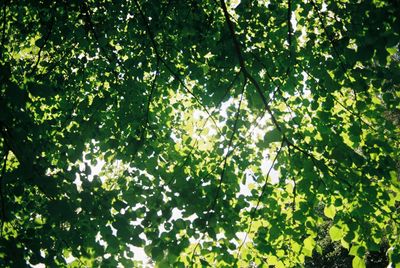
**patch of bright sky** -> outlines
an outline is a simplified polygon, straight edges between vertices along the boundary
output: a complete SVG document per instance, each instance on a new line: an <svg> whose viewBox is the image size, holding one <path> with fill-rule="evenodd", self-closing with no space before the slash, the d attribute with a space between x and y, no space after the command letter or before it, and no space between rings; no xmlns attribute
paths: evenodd
<svg viewBox="0 0 400 268"><path fill-rule="evenodd" d="M265 134L267 123L271 117L267 114L257 120L256 124L252 125L249 131L251 134L251 139L254 143ZM91 169L91 173L88 177L88 181L92 181L95 176L100 174L105 164L104 160L98 159L96 165L91 165L91 163L83 157L83 161L80 165L80 170L83 171L86 163ZM233 105L237 108L237 104L232 97L218 107L220 117L225 119L217 121L217 126L221 129L226 123L228 116L227 112L229 107ZM251 196L250 185L255 185L254 175L251 170L246 170L245 173L246 178L245 183L241 183L238 195ZM128 245L130 250L134 253L133 260L142 262L144 268L151 264L150 258L145 253L143 248L137 247L132 245ZM203 127L208 130L206 134L199 133L195 133L193 138L207 140L207 138L217 135L217 131L212 120L208 120ZM265 176L270 168L272 163L268 150L264 150L261 165L262 175ZM208 118L208 114L201 110L195 109L192 115L194 121L199 121ZM270 183L275 184L279 182L279 172L272 168L270 174ZM174 208L171 217L168 221L170 222L174 220L183 218L182 210ZM237 232L238 240L231 241L238 246L245 239L249 239L245 232ZM292 12L291 19L292 29L297 29L297 22L295 12ZM78 173L74 182L79 190L82 190L82 182ZM231 9L235 9L240 4L240 0L232 0L229 4ZM302 33L300 37L300 41L306 41L306 32L304 27L301 28ZM309 97L311 92L304 85L303 89L304 97ZM182 142L173 131L170 137L176 142ZM66 259L67 263L71 263L75 260L75 256L69 255ZM184 219L192 221L198 217L194 214ZM96 238L100 245L106 245L100 236ZM45 268L44 264L31 265L35 268ZM321 12L326 11L327 4L323 3ZM159 226L159 232L166 232L164 226ZM306 81L308 78L307 74L303 72L303 81ZM190 238L191 244L198 241L194 238ZM110 225L113 230L113 234L117 236L117 231ZM224 234L218 234L217 239L222 238ZM104 182L105 178L100 176L101 181ZM139 222L133 222L133 225L141 223ZM144 234L141 238L145 239Z"/></svg>
<svg viewBox="0 0 400 268"><path fill-rule="evenodd" d="M270 118L267 113L265 115L257 119L255 124L252 125L248 132L251 134L251 140L255 142L265 135L267 124ZM94 176L100 175L106 163L104 160L99 159L95 165L91 165L91 162L87 160L83 156L83 160L80 166L80 171L84 171L86 164L91 168L91 173L88 177L89 182L93 180ZM225 126L228 115L228 108L234 106L237 110L238 102L231 98L222 104L218 109L220 118L224 119L217 122L219 128ZM129 248L134 254L133 260L142 262L144 267L151 265L150 259L145 253L143 248L137 247L132 245L128 245ZM240 190L238 195L242 195L247 196L251 195L250 186L255 185L254 174L249 169L245 173L246 178L245 183L240 185ZM195 138L202 139L206 141L217 133L215 126L212 120L208 120L205 125L205 128L208 128L208 133L203 135L199 133ZM270 169L272 162L267 150L264 150L261 162L262 175L266 176L269 169ZM183 211L176 208L172 209L172 215L168 222L171 222L177 219L182 219L192 221L196 219L197 215L193 214L188 217L183 217ZM192 117L195 122L203 120L209 116L206 112L199 110L194 110L192 113ZM279 180L278 171L272 169L270 175L270 183L277 183ZM237 233L238 241L231 241L238 245L246 238L245 233ZM78 173L74 182L79 190L82 190L82 182ZM101 239L101 236L96 238L100 245L106 245L106 242ZM65 259L69 263L73 262L76 259L71 255ZM164 226L160 225L159 229L160 233L166 231ZM172 133L172 137L177 143L181 141ZM114 235L118 235L117 230L110 226ZM197 243L196 239L190 237L190 243ZM140 221L130 222L133 226L141 223ZM104 176L100 176L101 181L104 182L105 178ZM218 234L218 238L222 238L223 234ZM123 165L120 160L117 165ZM145 240L145 236L142 234L141 238ZM193 124L196 126L203 123ZM256 116L250 119L255 120ZM244 100L243 105L246 105Z"/></svg>
<svg viewBox="0 0 400 268"><path fill-rule="evenodd" d="M253 124L249 130L251 140L255 142L265 134L267 123L271 117L267 114L257 120L256 124ZM230 98L218 107L220 117L225 120L218 120L217 125L220 129L225 126L228 116L227 112L229 107L234 106L237 108L238 104L236 103L234 98ZM251 170L246 170L245 173L246 178L245 183L241 183L238 195L242 195L247 196L251 195L250 186L255 184L254 175ZM216 135L217 131L212 120L207 120L203 128L208 130L206 134L193 132L194 139L199 139L206 140L212 136ZM143 267L147 266L150 262L150 258L146 254L142 248L131 245L129 245L130 250L134 253L133 261L134 260L143 262ZM84 160L84 162L80 165L80 169L83 170L86 164L90 166L92 173L88 176L88 180L92 181L94 176L100 174L105 164L105 160L98 160L96 165L91 165L89 161ZM268 150L264 150L262 155L261 166L262 175L266 176L272 164L271 157ZM208 118L208 113L197 109L193 111L192 118L196 121L200 121ZM270 174L270 183L275 184L279 182L279 172L272 168ZM182 210L174 208L169 222L178 219L183 218ZM238 241L231 241L238 245L239 241L243 241L246 237L246 233L244 232L237 233ZM298 26L295 13L293 12L290 21L294 30ZM230 8L234 9L240 4L240 0L230 1ZM181 142L181 139L172 131L171 138L176 142ZM78 173L75 182L79 190L82 182ZM198 217L194 214L184 219L192 221ZM303 92L307 97L310 93L304 85ZM72 255L67 258L67 262L71 262L76 259ZM164 226L160 226L158 231L162 232L166 231ZM301 29L303 38L305 41L306 36L303 28ZM304 82L308 78L307 74L303 72ZM195 239L191 237L190 242L195 243ZM222 238L224 234L218 234L218 238ZM322 11L327 8L324 2ZM103 242L99 239L99 244L104 244L104 240ZM113 234L117 235L116 230L113 230ZM36 268L40 268L44 266L33 266ZM140 224L140 222L136 222L132 224ZM101 177L102 183L105 179Z"/></svg>
<svg viewBox="0 0 400 268"><path fill-rule="evenodd" d="M82 173L85 169L86 165L90 167L91 171L91 172L88 176L88 180L91 181L93 180L94 176L98 176L100 173L105 163L105 161L101 159L98 159L96 165L91 165L91 163L90 161L85 159L85 154L84 154L82 163L79 164L79 168ZM76 184L77 188L78 191L82 191L82 182L81 178L79 174L76 174L76 179L75 177L74 183ZM104 182L104 177L100 177L101 181Z"/></svg>

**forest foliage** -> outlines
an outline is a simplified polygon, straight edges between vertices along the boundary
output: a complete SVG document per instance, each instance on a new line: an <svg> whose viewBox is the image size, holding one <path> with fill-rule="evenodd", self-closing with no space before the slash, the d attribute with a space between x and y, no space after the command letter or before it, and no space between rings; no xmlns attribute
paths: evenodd
<svg viewBox="0 0 400 268"><path fill-rule="evenodd" d="M0 267L23 267L42 263L50 267L131 267L140 264L133 260L133 247L142 248L158 267L295 267L305 265L306 258L323 251L319 242L322 228L327 228L323 233L350 254L353 267L365 267L366 257L386 246L386 254L393 267L400 267L399 207L400 197L400 122L400 65L399 61L400 3L395 0L330 1L310 0L263 1L135 0L36 0L2 0L0 10L0 151L1 156L0 207L1 216ZM102 166L101 172L92 172L96 166Z"/></svg>

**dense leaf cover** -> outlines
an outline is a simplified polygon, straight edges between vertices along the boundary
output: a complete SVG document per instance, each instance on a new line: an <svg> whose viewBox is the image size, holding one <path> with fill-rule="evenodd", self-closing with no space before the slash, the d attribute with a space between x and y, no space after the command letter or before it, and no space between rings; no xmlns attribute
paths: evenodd
<svg viewBox="0 0 400 268"><path fill-rule="evenodd" d="M378 250L383 239L388 245L388 254L393 266L400 265L399 210L400 195L399 168L400 67L398 49L400 38L400 9L398 1L363 0L359 1L272 1L126 0L50 1L2 0L0 12L0 41L1 217L0 266L18 267L43 263L49 266L133 266L131 246L142 247L159 267L203 267L298 266L320 249L316 242L319 228L329 219L332 223L326 233L354 256L353 267L364 267L365 255ZM91 169L101 160L105 163L100 174L92 174ZM65 259L72 255L76 259L68 265ZM316 212L323 205L323 214Z"/></svg>

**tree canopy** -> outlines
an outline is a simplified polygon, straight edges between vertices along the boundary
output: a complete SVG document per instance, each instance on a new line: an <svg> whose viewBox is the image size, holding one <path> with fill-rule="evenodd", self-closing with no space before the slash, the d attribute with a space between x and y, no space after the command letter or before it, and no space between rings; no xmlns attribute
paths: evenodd
<svg viewBox="0 0 400 268"><path fill-rule="evenodd" d="M365 267L365 255L379 250L383 240L388 246L388 257L393 267L400 267L399 207L400 197L399 157L400 109L400 2L395 0L330 1L170 0L69 0L2 0L0 14L0 146L1 160L0 203L1 220L0 263L1 267L22 267L44 263L47 267L124 267L141 266L133 259L134 247L142 248L158 267L295 267L304 265L306 258L323 251L316 241L321 226L328 226L325 234L351 254L353 267Z"/></svg>

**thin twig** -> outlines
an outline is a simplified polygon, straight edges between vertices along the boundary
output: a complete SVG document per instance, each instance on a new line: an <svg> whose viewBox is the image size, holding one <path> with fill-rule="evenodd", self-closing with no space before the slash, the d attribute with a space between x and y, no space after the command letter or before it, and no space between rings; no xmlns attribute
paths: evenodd
<svg viewBox="0 0 400 268"><path fill-rule="evenodd" d="M209 211L214 211L213 214L217 213L216 212L215 209L221 190L224 178L228 158L230 149L232 147L233 139L237 131L237 124L239 119L241 106L247 81L246 79L243 84L243 89L242 87L241 95L237 111L236 112L235 119L232 131L232 134L229 140L227 149L227 153L224 159L223 168L221 173L219 182L216 195L214 199L213 203Z"/></svg>
<svg viewBox="0 0 400 268"><path fill-rule="evenodd" d="M100 40L96 31L89 8L83 0L81 7L83 10L86 22L96 41L100 49L103 53L110 65L113 61L108 54L106 50L101 44ZM116 55L116 61L127 74L129 72L128 71L124 65L122 63ZM113 68L112 67L112 71L117 81L118 79L119 81L119 76L115 69Z"/></svg>
<svg viewBox="0 0 400 268"><path fill-rule="evenodd" d="M223 163L223 167L221 172L216 194L212 203L208 211L206 226L208 225L208 220L209 222L210 218L216 215L216 207L222 187L222 186L224 179L228 157L230 156L230 148L232 147L233 139L237 131L237 123L239 119L241 106L244 94L245 89L247 84L247 79L245 79L241 93L241 95L237 111L236 112L234 124L232 131L232 134L229 140L227 149L227 153L224 158ZM204 238L205 234L204 232L202 236L199 240L193 250L191 256L191 260L190 262L193 266L194 254L195 251L199 245L200 241Z"/></svg>
<svg viewBox="0 0 400 268"><path fill-rule="evenodd" d="M245 236L241 244L239 245L237 255L235 261L235 266L234 264L235 267L238 260L239 260L240 254L241 249L246 241L249 233L250 233L251 229L254 219L255 213L260 205L261 199L264 195L268 181L269 176L278 157L286 141L282 140L279 148L276 155L273 160L265 178L265 180L264 184L262 188L255 207L253 209L250 214L250 222Z"/></svg>

